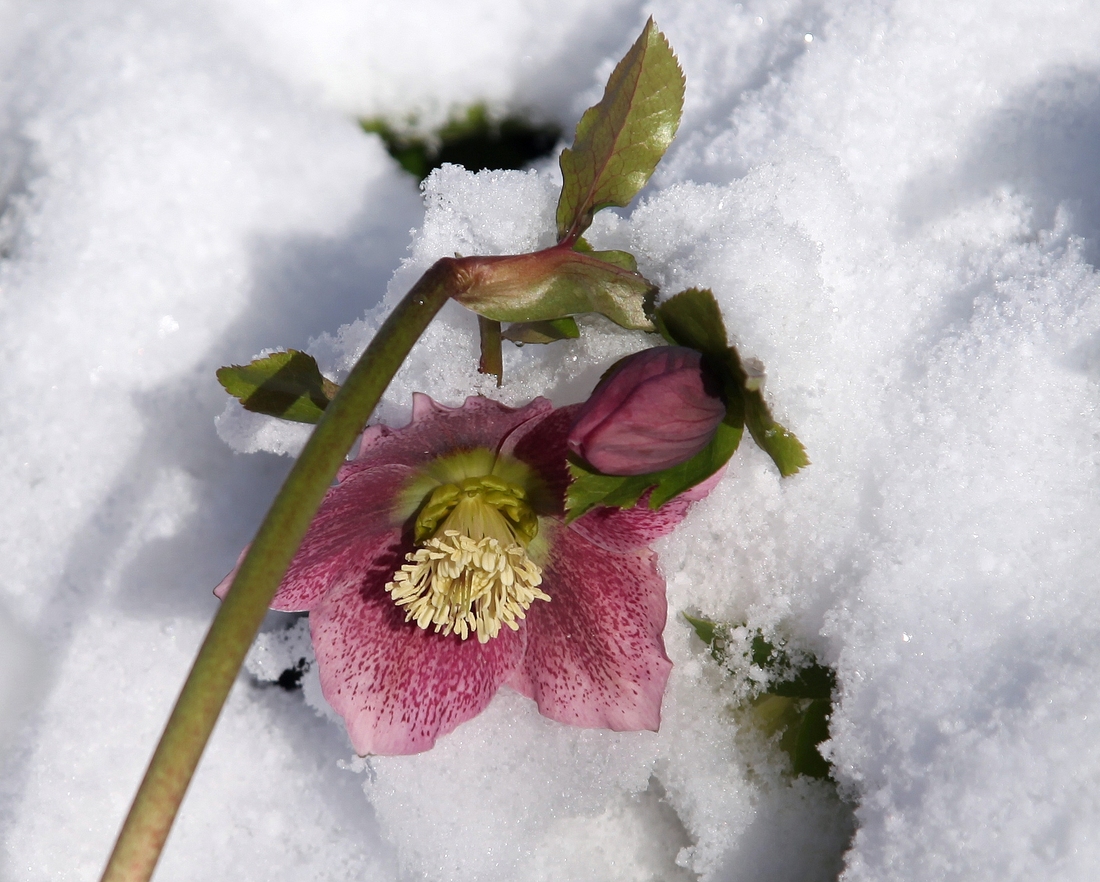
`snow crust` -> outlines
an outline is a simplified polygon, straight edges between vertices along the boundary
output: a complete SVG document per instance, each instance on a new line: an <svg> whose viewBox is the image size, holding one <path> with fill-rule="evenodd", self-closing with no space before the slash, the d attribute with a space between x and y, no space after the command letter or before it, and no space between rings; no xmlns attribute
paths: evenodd
<svg viewBox="0 0 1100 882"><path fill-rule="evenodd" d="M225 710L156 878L519 880L1095 879L1100 821L1100 596L1094 553L1100 529L1100 250L1100 10L1090 3L789 0L607 3L595 14L579 2L131 3L13 0L0 6L0 306L4 363L0 610L0 875L15 880L95 879L216 603L210 592L250 537L306 432L240 411L217 387L213 371L273 347L306 347L336 379L347 370L393 303L438 256L525 250L550 243L558 178L553 161L526 172L436 171L420 194L354 116L380 112L428 126L475 100L573 125L651 12L676 49L689 81L684 128L636 209L600 215L590 237L596 246L628 248L667 294L695 284L713 289L742 354L762 359L776 415L805 442L814 465L786 480L747 442L719 486L658 549L669 584L668 650L675 663L659 734L581 731L544 721L522 697L504 690L488 710L420 757L357 759L306 671L301 692L271 684L304 650L301 626L273 614ZM828 748L841 789L786 776L764 743L739 727L729 706L738 695L678 614L685 610L778 633L837 669L840 687ZM583 399L606 364L640 345L639 337L587 318L579 341L506 350L503 390L476 374L473 318L450 306L393 383L378 418L403 424L415 389L454 405L476 390L518 404L544 393L560 404Z"/></svg>

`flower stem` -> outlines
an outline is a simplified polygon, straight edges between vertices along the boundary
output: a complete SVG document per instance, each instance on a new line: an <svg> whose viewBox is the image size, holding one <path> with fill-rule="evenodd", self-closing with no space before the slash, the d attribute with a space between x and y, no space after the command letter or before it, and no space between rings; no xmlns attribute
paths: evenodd
<svg viewBox="0 0 1100 882"><path fill-rule="evenodd" d="M497 387L501 387L503 377L501 323L479 315L478 320L480 344L480 350L479 373L495 375Z"/></svg>
<svg viewBox="0 0 1100 882"><path fill-rule="evenodd" d="M394 309L350 373L336 398L329 404L267 514L200 649L133 802L102 877L102 882L146 882L151 876L184 795L230 689L274 595L323 498L344 458L408 353L444 303L465 285L460 262L446 257L432 266Z"/></svg>

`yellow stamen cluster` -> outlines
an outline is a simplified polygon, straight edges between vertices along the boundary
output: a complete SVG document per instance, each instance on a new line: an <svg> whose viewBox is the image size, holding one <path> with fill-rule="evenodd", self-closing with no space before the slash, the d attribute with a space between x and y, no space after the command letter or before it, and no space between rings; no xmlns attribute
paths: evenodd
<svg viewBox="0 0 1100 882"><path fill-rule="evenodd" d="M482 644L499 634L502 624L515 631L534 600L551 600L539 587L542 580L540 568L529 559L525 547L537 530L537 519L525 501L523 490L492 476L465 479L456 484L446 484L434 491L418 518L416 528L418 546L386 587L396 605L407 608L406 621L415 621L419 627L447 635L454 633L463 640L474 633Z"/></svg>
<svg viewBox="0 0 1100 882"><path fill-rule="evenodd" d="M434 537L407 557L408 561L386 587L396 604L408 607L406 620L414 620L423 630L432 625L437 633L455 633L464 640L473 632L483 644L498 634L503 623L515 631L526 610L536 599L550 600L537 586L542 583L541 572L518 543L504 549L496 539L487 537L475 540L454 530L445 530L442 537Z"/></svg>

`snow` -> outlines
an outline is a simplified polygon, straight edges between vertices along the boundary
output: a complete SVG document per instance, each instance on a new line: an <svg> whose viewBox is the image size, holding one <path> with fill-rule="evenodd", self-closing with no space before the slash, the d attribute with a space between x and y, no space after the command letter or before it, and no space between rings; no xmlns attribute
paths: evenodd
<svg viewBox="0 0 1100 882"><path fill-rule="evenodd" d="M669 584L668 650L675 663L659 734L577 731L540 718L529 702L504 689L488 710L420 757L357 759L306 671L301 692L274 687L280 655L301 657L301 628L274 614L225 710L159 867L157 879L723 880L1095 879L1100 819L1099 593L1093 557L1100 525L1100 287L1095 270L1100 239L1100 12L1087 2L630 2L461 3L142 3L0 2L0 304L4 373L0 532L0 832L5 880L95 880L216 602L210 593L252 534L305 431L241 413L215 384L214 370L272 347L306 347L332 375L346 371L390 306L434 259L450 253L507 252L548 243L559 178L552 160L525 172L436 171L422 195L354 116L381 113L429 126L473 101L573 125L651 12L676 49L689 81L683 129L634 210L600 215L590 237L598 247L626 247L667 294L695 284L713 288L742 354L762 359L775 414L805 442L814 465L785 481L750 443L737 454L723 482L658 549ZM840 687L828 747L840 788L789 777L729 710L737 692L679 616L685 610L778 633L837 669ZM477 390L515 404L544 393L560 404L584 398L605 365L639 345L637 336L585 318L580 340L506 351L503 390L476 374L472 317L449 306L396 380L378 415L400 425L416 389L453 404Z"/></svg>

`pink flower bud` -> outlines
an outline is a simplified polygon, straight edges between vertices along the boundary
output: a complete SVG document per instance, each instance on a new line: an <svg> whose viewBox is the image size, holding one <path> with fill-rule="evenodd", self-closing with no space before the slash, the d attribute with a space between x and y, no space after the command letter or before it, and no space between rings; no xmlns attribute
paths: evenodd
<svg viewBox="0 0 1100 882"><path fill-rule="evenodd" d="M581 408L568 437L569 449L604 474L630 476L663 470L685 461L706 447L727 411L716 384L703 367L700 353L690 348L667 346L642 351L626 358L598 385L589 399Z"/></svg>

